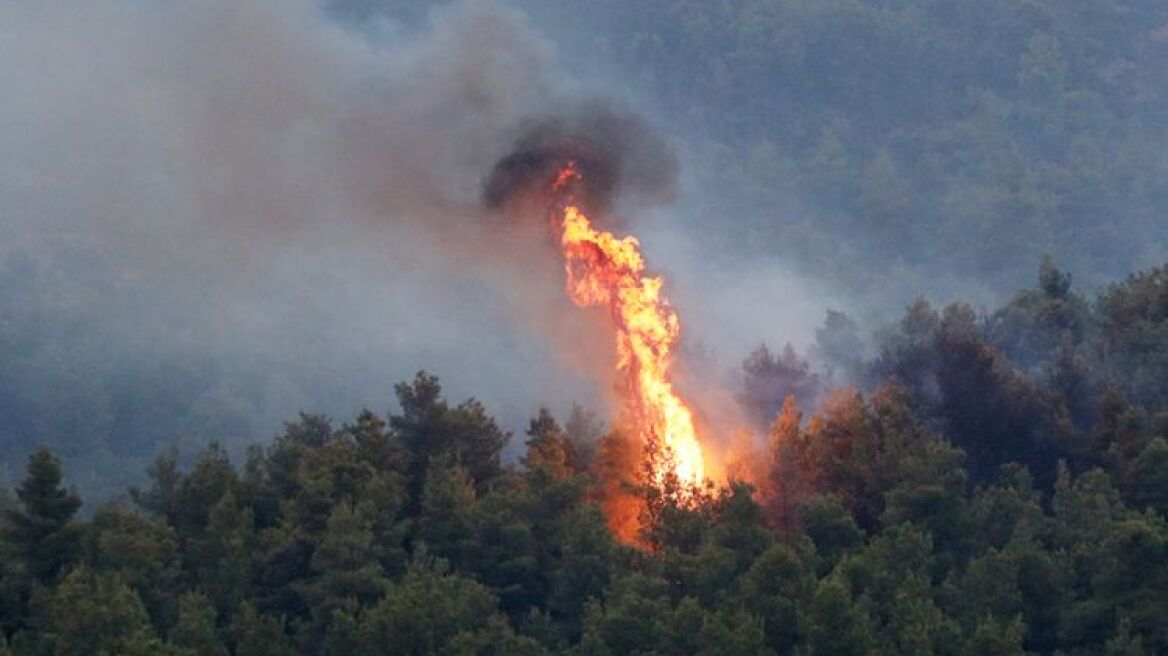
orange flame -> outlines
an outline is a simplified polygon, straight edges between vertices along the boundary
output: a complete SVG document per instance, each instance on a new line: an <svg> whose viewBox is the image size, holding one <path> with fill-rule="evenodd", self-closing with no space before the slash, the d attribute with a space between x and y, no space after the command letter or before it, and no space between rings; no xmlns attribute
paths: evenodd
<svg viewBox="0 0 1168 656"><path fill-rule="evenodd" d="M569 199L560 209L561 242L567 274L567 293L579 307L605 306L610 309L615 327L618 358L616 369L626 376L630 408L642 436L657 438L669 454L653 470L654 485L662 486L669 474L673 474L684 491L702 485L705 477L704 461L695 430L693 413L675 391L670 379L670 371L680 330L680 319L661 292L663 281L660 277L648 276L638 240L632 236L618 238L610 232L597 230L583 210ZM580 180L580 173L570 162L557 176L552 189L560 192L571 182Z"/></svg>

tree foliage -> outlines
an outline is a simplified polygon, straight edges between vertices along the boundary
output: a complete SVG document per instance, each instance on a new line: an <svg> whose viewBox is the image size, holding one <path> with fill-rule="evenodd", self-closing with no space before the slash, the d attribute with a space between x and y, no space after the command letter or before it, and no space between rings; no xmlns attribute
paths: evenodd
<svg viewBox="0 0 1168 656"><path fill-rule="evenodd" d="M251 447L240 463L214 442L188 463L168 450L148 470L149 484L84 515L55 454L36 449L13 496L0 496L0 652L21 655L371 656L381 654L648 655L981 654L1150 654L1168 651L1168 446L1168 400L1154 384L1166 323L1158 270L1133 276L1092 300L1077 293L1066 274L1045 260L1034 288L1021 291L997 311L982 315L963 303L937 309L922 300L867 346L847 317L831 314L809 359L761 349L748 359L741 403L769 424L763 449L740 469L747 477L680 495L676 479L648 485L650 463L671 457L657 442L602 427L579 406L563 425L545 408L532 417L521 456L505 458L506 434L478 402L448 403L436 378L423 372L396 389L399 410L384 417L366 410L340 427L321 415L301 414L270 442ZM1033 44L1035 94L1056 84L1055 44ZM845 374L855 387L827 388Z"/></svg>

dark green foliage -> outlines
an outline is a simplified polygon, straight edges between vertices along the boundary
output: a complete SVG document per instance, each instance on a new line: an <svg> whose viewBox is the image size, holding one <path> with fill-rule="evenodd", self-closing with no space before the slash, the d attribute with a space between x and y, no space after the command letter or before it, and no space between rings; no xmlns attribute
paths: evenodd
<svg viewBox="0 0 1168 656"><path fill-rule="evenodd" d="M425 544L430 552L460 566L468 565L473 555L475 526L474 522L476 498L473 481L463 467L452 462L450 458L434 459L425 474L425 483L415 535L415 539Z"/></svg>
<svg viewBox="0 0 1168 656"><path fill-rule="evenodd" d="M756 558L750 568L739 580L737 592L732 601L762 618L767 644L779 654L790 653L802 639L803 634L799 631L798 622L800 609L807 608L816 588L814 548L805 540L797 542L775 544Z"/></svg>
<svg viewBox="0 0 1168 656"><path fill-rule="evenodd" d="M821 277L845 278L849 287L875 292L906 271L914 284L946 276L1011 290L1044 253L1075 255L1076 278L1092 286L1163 255L1166 168L1163 159L1166 56L1161 28L1168 19L1163 3L1141 0L1121 4L991 0L974 7L952 2L862 0L630 3L613 0L573 3L535 1L521 2L567 51L596 53L596 57L572 57L573 66L617 72L669 113L684 135L700 135L708 189L720 190L693 214L714 217L733 198L736 220L710 237L726 241L721 250L738 254L746 248L796 262ZM396 8L401 3L337 2Z"/></svg>
<svg viewBox="0 0 1168 656"><path fill-rule="evenodd" d="M0 251L0 444L11 463L42 442L58 445L82 489L103 493L157 445L225 439L189 461L165 451L149 470L149 485L130 492L141 513L115 503L83 516L52 452L37 449L13 494L0 494L0 655L369 656L378 654L813 655L1165 654L1168 644L1168 265L1150 268L1094 293L1113 276L1162 260L1168 238L1167 5L1161 0L1100 1L710 0L556 2L518 0L560 45L567 67L608 66L665 111L701 168L693 215L731 217L709 234L708 252L771 256L878 300L924 280L937 292L975 281L991 299L1027 279L1042 254L1036 282L995 309L916 302L871 344L846 314L830 311L806 359L792 349L755 351L745 364L741 404L770 439L751 482L703 492L692 505L635 485L640 453L636 438L607 431L580 407L562 425L546 410L532 418L525 453L503 454L509 436L477 401L449 404L436 378L423 373L396 388L399 410L386 418L367 411L340 428L321 415L303 414L237 464L227 454L269 421L262 400L279 383L270 362L232 365L229 355L161 352L132 327L160 306L139 276L80 247L34 259L6 241ZM361 20L383 11L407 21L423 20L431 1L333 0L334 14ZM649 551L619 544L601 512L629 499Z"/></svg>
<svg viewBox="0 0 1168 656"><path fill-rule="evenodd" d="M437 457L447 458L465 467L478 492L483 492L501 473L500 451L511 435L502 432L480 403L472 399L451 408L442 397L440 385L437 378L420 370L411 384L402 383L395 387L402 413L390 417L390 425L401 440L408 455L411 498L415 504L420 503L425 471Z"/></svg>
<svg viewBox="0 0 1168 656"><path fill-rule="evenodd" d="M362 607L371 605L382 597L389 585L389 581L379 560L370 518L375 511L370 503L358 507L348 502L341 502L335 508L327 524L323 537L312 556L310 566L313 576L301 585L302 595L312 611L314 624L322 636L333 629L333 624Z"/></svg>
<svg viewBox="0 0 1168 656"><path fill-rule="evenodd" d="M546 594L546 579L540 568L535 531L529 518L528 501L520 490L496 490L484 498L478 506L472 570L477 574L477 579L488 585L499 598L500 607L514 617L523 617L534 606L540 605Z"/></svg>
<svg viewBox="0 0 1168 656"><path fill-rule="evenodd" d="M553 617L566 622L568 630L578 631L584 608L590 599L603 597L608 589L614 572L620 568L621 562L618 557L618 548L604 523L604 518L596 507L579 506L558 520L552 548L557 556L547 575L549 584L547 607Z"/></svg>
<svg viewBox="0 0 1168 656"><path fill-rule="evenodd" d="M965 653L971 656L1025 656L1026 652L1023 648L1024 625L1020 618L1016 618L1012 621L999 620L992 617L988 617L979 623L975 632L968 640Z"/></svg>
<svg viewBox="0 0 1168 656"><path fill-rule="evenodd" d="M125 507L114 505L99 510L92 518L87 537L86 560L95 571L113 573L131 587L143 602L155 626L165 629L181 618L180 589L182 581L179 545L172 526L160 520L144 517Z"/></svg>
<svg viewBox="0 0 1168 656"><path fill-rule="evenodd" d="M1138 509L1147 507L1153 509L1162 517L1168 517L1168 442L1161 436L1150 441L1130 465L1125 474L1123 482L1126 495L1130 505Z"/></svg>
<svg viewBox="0 0 1168 656"><path fill-rule="evenodd" d="M1071 289L1071 277L1046 260L1040 267L1037 285L1015 295L1003 308L983 318L965 304L952 304L940 313L923 300L909 307L903 319L879 337L878 357L862 366L861 384L893 378L907 393L906 402L924 423L941 428L946 437L965 452L967 468L974 482L992 481L1002 463L1016 462L1027 466L1040 489L1049 491L1055 480L1055 463L1062 458L1077 472L1109 462L1124 494L1141 496L1139 503L1155 503L1155 493L1137 479L1153 476L1151 462L1158 458L1156 446L1140 457L1160 431L1154 417L1168 401L1157 389L1164 377L1158 354L1164 343L1160 268L1132 276L1123 284L1114 285L1093 301Z"/></svg>
<svg viewBox="0 0 1168 656"><path fill-rule="evenodd" d="M860 656L871 653L875 646L872 625L865 608L851 596L845 584L836 578L827 578L820 582L806 607L799 615L799 632L805 637L806 653Z"/></svg>
<svg viewBox="0 0 1168 656"><path fill-rule="evenodd" d="M1147 653L1144 649L1141 638L1132 635L1130 623L1125 617L1120 623L1120 627L1118 633L1106 643L1104 654L1107 656L1142 656Z"/></svg>
<svg viewBox="0 0 1168 656"><path fill-rule="evenodd" d="M170 633L170 643L176 647L203 656L227 656L227 648L221 642L217 631L215 609L205 595L195 592L184 594L179 600L177 621Z"/></svg>
<svg viewBox="0 0 1168 656"><path fill-rule="evenodd" d="M30 629L17 635L18 652L59 656L75 656L156 653L162 643L155 637L141 599L118 577L111 574L97 574L85 568L79 568L69 573L56 587L36 591L31 602Z"/></svg>
<svg viewBox="0 0 1168 656"><path fill-rule="evenodd" d="M1048 256L1040 267L1037 286L1018 293L989 319L985 331L989 340L1006 356L1033 379L1061 397L1075 425L1086 429L1095 419L1095 407L1091 400L1099 391L1099 379L1091 377L1089 362L1092 357L1087 341L1094 321L1087 298L1071 290L1071 274L1060 271Z"/></svg>
<svg viewBox="0 0 1168 656"><path fill-rule="evenodd" d="M26 477L16 491L20 504L18 508L6 510L3 537L20 567L35 582L48 583L54 580L63 567L78 557L79 534L71 520L82 504L77 494L61 487L62 475L60 462L47 448L41 447L29 457Z"/></svg>
<svg viewBox="0 0 1168 656"><path fill-rule="evenodd" d="M180 538L183 542L198 540L204 537L208 529L212 509L229 493L233 495L238 483L238 477L225 451L217 444L212 444L199 458L190 474L183 477L175 490L173 506L175 510L173 523ZM170 485L170 480L155 480L156 488ZM154 472L169 478L170 473L156 468ZM165 492L154 495L153 489L148 493L152 498L165 496Z"/></svg>
<svg viewBox="0 0 1168 656"><path fill-rule="evenodd" d="M491 618L497 611L497 600L486 587L472 580L450 572L445 562L432 560L426 553L418 553L401 581L395 585L385 599L368 611L361 624L361 638L364 651L371 654L391 653L414 656L449 653L455 644L474 639L477 634L495 631Z"/></svg>
<svg viewBox="0 0 1168 656"><path fill-rule="evenodd" d="M864 535L856 523L852 515L837 498L832 496L816 495L808 499L800 508L800 518L803 529L812 542L823 563L823 569L828 571L833 568L843 554L863 543Z"/></svg>
<svg viewBox="0 0 1168 656"><path fill-rule="evenodd" d="M1117 382L1135 402L1162 408L1168 401L1168 264L1158 268L1132 275L1124 282L1112 285L1099 299L1101 340L1106 362L1112 366Z"/></svg>
<svg viewBox="0 0 1168 656"><path fill-rule="evenodd" d="M77 497L62 487L60 465L47 449L34 453L25 480L6 504L0 543L0 646L16 656L103 654L183 656L581 655L614 656L1019 655L1156 654L1168 651L1168 521L1165 517L1168 407L1154 398L1129 396L1123 361L1101 345L1097 310L1072 292L1069 277L1047 263L1038 284L986 319L957 304L939 313L921 302L882 340L876 362L859 362L843 318L819 341L823 357L879 383L867 391L832 389L806 414L789 394L770 428L768 449L741 469L754 480L682 492L670 476L661 488L645 484L648 464L671 456L652 439L643 446L616 431L605 436L579 407L564 429L546 408L531 419L525 453L512 464L502 460L503 434L479 404L446 405L436 379L423 374L398 389L402 412L386 420L368 411L338 428L321 416L303 414L269 444L253 447L240 468L214 444L184 470L175 452L162 454L150 471L151 485L132 494L139 511L114 502L79 520ZM1034 43L1034 93L1049 92L1052 44ZM1067 352L1087 363L1085 379L1059 365ZM632 528L639 547L621 545L612 528ZM1119 325L1145 315L1129 308L1112 313Z"/></svg>
<svg viewBox="0 0 1168 656"><path fill-rule="evenodd" d="M610 653L616 655L643 653L665 653L663 648L670 638L670 623L673 611L665 581L654 577L634 573L615 581L604 605L595 602L585 609L583 644L589 646L591 653Z"/></svg>
<svg viewBox="0 0 1168 656"><path fill-rule="evenodd" d="M940 356L937 379L942 398L941 415L946 418L948 433L956 444L966 450L971 471L977 479L987 479L1001 461L1015 461L1039 468L1035 473L1048 485L1053 479L1053 471L1048 453L1058 453L1060 432L1064 430L1061 406L1052 407L1042 393L1012 368L1009 362L982 338L973 311L967 306L955 305L945 309L937 337Z"/></svg>
<svg viewBox="0 0 1168 656"><path fill-rule="evenodd" d="M228 490L210 510L205 532L200 538L193 540L188 547L192 568L197 579L221 614L229 614L235 611L242 599L251 593L251 555L258 547L251 510L241 506L234 493Z"/></svg>
<svg viewBox="0 0 1168 656"><path fill-rule="evenodd" d="M619 79L661 114L699 166L686 168L697 181L692 221L718 217L721 229L706 231L707 252L741 259L743 249L779 259L878 300L926 284L945 296L974 285L1003 295L1022 283L1039 257L1052 252L1086 290L1162 258L1166 241L1165 93L1164 4L1156 0L1074 3L1051 0L986 0L975 10L954 1L772 0L765 2L511 0L531 13L536 30L560 47L560 63L591 80ZM21 455L43 441L63 447L85 489L108 492L129 459L179 439L240 441L270 431L273 387L292 384L319 405L327 388L346 389L320 372L320 361L274 351L266 358L229 349L211 355L167 333L184 332L186 314L146 275L100 247L65 246L49 255L16 242L0 253L0 417L0 445ZM363 20L381 12L415 25L446 0L329 0L336 14ZM1162 389L1151 363L1136 390ZM1053 275L1047 288L1057 293L1067 278ZM329 407L343 407L343 392L328 399Z"/></svg>
<svg viewBox="0 0 1168 656"><path fill-rule="evenodd" d="M296 652L285 634L284 622L280 618L259 614L251 603L244 601L235 617L232 627L235 643L234 656L295 656Z"/></svg>
<svg viewBox="0 0 1168 656"><path fill-rule="evenodd" d="M152 483L151 487L145 491L135 488L130 489L130 495L143 510L173 525L177 522L179 501L178 488L182 478L178 468L178 450L172 449L157 457L148 469L147 473Z"/></svg>

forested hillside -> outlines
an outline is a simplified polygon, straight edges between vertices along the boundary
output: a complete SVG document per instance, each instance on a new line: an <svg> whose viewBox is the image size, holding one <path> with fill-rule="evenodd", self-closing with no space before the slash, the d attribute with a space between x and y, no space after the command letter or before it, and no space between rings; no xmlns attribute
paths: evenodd
<svg viewBox="0 0 1168 656"><path fill-rule="evenodd" d="M1026 282L1039 258L1050 253L1090 293L1131 271L1160 266L1168 249L1168 78L1168 7L1157 1L1083 2L992 0L972 5L951 0L595 1L519 1L534 28L553 45L564 68L580 76L587 91L637 98L684 154L686 205L668 212L699 226L705 259L767 262L790 266L829 289L864 299L864 312L892 313L911 296L965 297L977 308L992 305ZM94 248L99 227L86 227L63 248L45 249L17 242L0 244L0 434L4 474L19 477L20 455L49 442L71 461L73 477L94 493L106 494L123 482L124 461L145 462L167 443L220 439L231 449L266 435L296 408L338 411L410 370L370 383L378 367L322 381L303 344L316 334L311 322L290 312L281 329L297 328L310 336L248 343L241 334L215 334L173 303L183 290L155 286L157 272L128 266L115 248ZM414 27L442 2L427 0L331 0L331 17L355 30L376 31L384 18ZM388 41L407 40L408 28L386 30Z"/></svg>
<svg viewBox="0 0 1168 656"><path fill-rule="evenodd" d="M0 540L0 620L8 654L338 655L413 654L746 655L946 654L971 656L1029 654L1163 654L1168 644L1168 268L1141 272L1089 299L1074 291L1068 275L1047 263L1036 284L987 317L958 304L939 309L919 302L885 336L874 360L851 352L848 319L836 316L820 334L819 346L870 386L829 391L793 353L759 352L748 361L743 396L770 425L767 444L738 464L738 480L688 497L643 482L642 453L579 409L561 423L544 410L530 421L522 462L508 465L499 455L508 438L480 403L447 401L436 378L424 373L397 387L397 409L384 417L368 411L343 425L305 414L238 464L213 444L187 469L165 454L150 469L150 484L81 515L82 500L62 484L62 463L45 448L31 454L23 481L5 498ZM640 498L641 531L633 547L614 540L599 506L615 494ZM796 396L823 395L819 410L802 411Z"/></svg>
<svg viewBox="0 0 1168 656"><path fill-rule="evenodd" d="M726 249L755 250L798 262L810 273L838 278L876 292L894 274L930 287L938 276L947 277L940 290L964 280L1001 292L1017 287L1033 262L1048 252L1071 264L1082 280L1094 285L1137 268L1157 265L1168 245L1168 164L1163 155L1168 138L1168 6L1153 0L1086 2L992 0L974 5L953 0L678 0L563 2L519 2L556 44L568 66L590 72L643 99L680 133L704 184L693 220L714 225ZM381 16L418 20L438 1L332 0L337 13L359 23Z"/></svg>
<svg viewBox="0 0 1168 656"><path fill-rule="evenodd" d="M751 249L802 263L804 270L877 292L894 275L914 279L920 287L936 286L935 278L972 281L1002 293L1017 287L1043 254L1054 254L1090 286L1160 262L1168 245L1168 164L1163 155L1168 139L1168 5L1150 0L1083 2L994 0L972 4L948 0L795 0L745 1L667 0L632 3L604 0L586 3L532 2L525 6L552 37L564 39L564 58L578 67L604 67L604 74L653 104L663 120L678 125L707 185L695 200L709 199L694 220L713 226L735 253ZM399 7L402 3L338 0L338 4Z"/></svg>
<svg viewBox="0 0 1168 656"><path fill-rule="evenodd" d="M1168 654L1168 3L1157 0L370 0L169 2L0 3L0 386L0 656L924 656L1147 656ZM546 316L575 308L563 293L564 260L541 257L557 236L516 210L548 190L511 186L502 206L481 201L495 163L542 170L550 144L591 159L651 166L652 199L631 199L619 166L594 167L606 195L595 236L628 247L617 271L650 310L658 395L691 420L679 394L692 391L705 453L731 452L724 479L683 487L648 422L637 433L573 401L594 367L608 367L609 333L567 330L604 313ZM721 313L727 298L767 321L764 334L721 354L680 328L738 321ZM603 109L604 142L550 128L575 121L576 103ZM575 159L547 186L571 202ZM643 159L634 138L642 129L662 146ZM787 344L793 324L815 338ZM549 140L517 141L533 126Z"/></svg>

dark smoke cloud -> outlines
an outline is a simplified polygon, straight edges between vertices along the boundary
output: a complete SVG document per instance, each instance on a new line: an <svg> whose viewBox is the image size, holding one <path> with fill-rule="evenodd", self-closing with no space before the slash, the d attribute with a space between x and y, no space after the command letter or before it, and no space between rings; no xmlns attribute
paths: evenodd
<svg viewBox="0 0 1168 656"><path fill-rule="evenodd" d="M559 113L526 120L519 128L520 135L511 151L494 165L484 184L483 201L488 208L497 209L506 205L509 200L534 188L544 188L567 162L572 161L581 173L583 202L592 210L608 210L619 195L635 201L660 202L670 200L677 192L678 158L669 144L640 116L628 110L594 101L565 109Z"/></svg>

